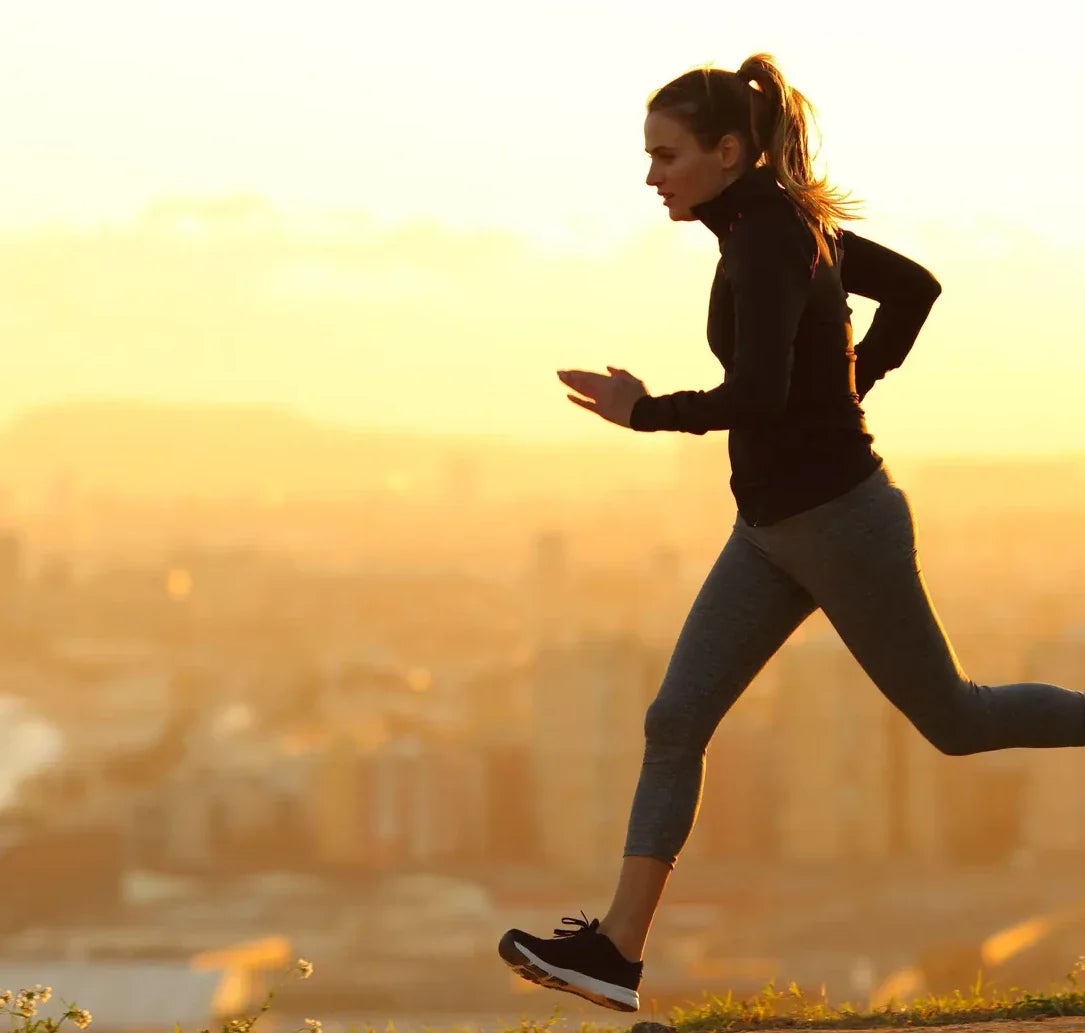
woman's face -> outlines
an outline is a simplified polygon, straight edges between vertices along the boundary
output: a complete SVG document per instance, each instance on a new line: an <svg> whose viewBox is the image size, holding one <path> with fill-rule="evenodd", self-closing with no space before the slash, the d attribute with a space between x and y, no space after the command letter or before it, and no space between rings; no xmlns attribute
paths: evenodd
<svg viewBox="0 0 1085 1033"><path fill-rule="evenodd" d="M648 113L644 126L645 148L651 160L646 183L662 195L672 221L691 221L695 219L690 208L716 196L740 175L741 145L735 134L725 134L714 149L704 152L694 135L678 121L661 111Z"/></svg>

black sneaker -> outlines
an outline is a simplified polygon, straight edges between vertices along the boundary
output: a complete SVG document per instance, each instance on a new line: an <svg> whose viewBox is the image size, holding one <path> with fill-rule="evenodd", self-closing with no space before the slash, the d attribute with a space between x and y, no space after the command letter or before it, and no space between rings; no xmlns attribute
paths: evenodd
<svg viewBox="0 0 1085 1033"><path fill-rule="evenodd" d="M588 921L582 911L584 920L564 916L561 923L579 926L576 930L555 929L555 938L546 939L537 937L518 929L510 929L502 938L498 947L501 958L522 977L543 986L571 992L597 1004L619 1011L632 1012L639 1009L638 988L642 977L643 961L629 962L606 935L598 931L599 919Z"/></svg>

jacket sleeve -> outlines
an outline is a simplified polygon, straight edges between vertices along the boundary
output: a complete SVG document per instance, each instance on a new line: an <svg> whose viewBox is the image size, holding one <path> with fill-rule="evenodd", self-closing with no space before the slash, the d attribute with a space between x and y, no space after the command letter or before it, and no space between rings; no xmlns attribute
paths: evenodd
<svg viewBox="0 0 1085 1033"><path fill-rule="evenodd" d="M874 384L889 371L900 366L908 354L942 288L932 274L921 265L879 244L846 230L840 234L839 243L841 249L840 270L844 290L877 301L878 307L867 333L856 346L855 381L858 394L861 400Z"/></svg>
<svg viewBox="0 0 1085 1033"><path fill-rule="evenodd" d="M631 427L643 431L674 430L697 434L743 426L770 424L782 417L789 393L794 339L810 291L812 250L793 214L787 209L773 208L753 211L740 220L724 242L723 257L725 276L731 286L734 301L735 357L723 383L709 391L689 390L638 399L632 410Z"/></svg>

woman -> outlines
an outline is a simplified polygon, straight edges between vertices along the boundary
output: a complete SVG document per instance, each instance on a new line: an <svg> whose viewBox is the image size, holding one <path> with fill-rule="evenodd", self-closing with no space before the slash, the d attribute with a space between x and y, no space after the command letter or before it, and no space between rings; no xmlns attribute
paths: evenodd
<svg viewBox="0 0 1085 1033"><path fill-rule="evenodd" d="M714 389L653 396L626 370L558 372L573 402L618 425L642 432L730 430L731 484L738 510L732 533L697 596L645 721L646 746L616 891L603 921L567 918L551 939L512 929L500 940L499 953L520 975L621 1011L637 1010L644 944L662 892L695 820L703 784L705 749L719 721L766 662L813 611L820 607L874 683L939 751L957 756L1012 747L1085 746L1085 693L1046 684L976 685L962 671L928 595L918 560L910 503L873 449L860 401L881 376L904 360L941 288L922 266L838 227L850 204L813 177L807 146L807 100L786 84L770 55L748 58L736 73L704 68L685 73L650 98L644 133L651 161L647 184L659 191L673 221L702 221L719 239L721 256L709 298L708 340L725 371L725 382ZM847 293L861 294L880 303L867 335L853 350Z"/></svg>

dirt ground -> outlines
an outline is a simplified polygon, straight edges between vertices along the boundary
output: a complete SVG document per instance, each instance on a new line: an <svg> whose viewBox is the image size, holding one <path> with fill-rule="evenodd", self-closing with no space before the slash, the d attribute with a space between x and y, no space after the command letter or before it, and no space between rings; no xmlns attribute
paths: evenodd
<svg viewBox="0 0 1085 1033"><path fill-rule="evenodd" d="M1036 1033L1038 1028L1053 1033L1085 1033L1085 1016L1069 1016L1067 1017L1042 1017L1026 1020L996 1020L929 1027L880 1027L876 1033L887 1033L897 1030L915 1033L917 1029L928 1028L933 1031L953 1031L953 1033ZM849 1033L875 1033L871 1031L856 1029Z"/></svg>
<svg viewBox="0 0 1085 1033"><path fill-rule="evenodd" d="M1025 1020L997 1020L925 1027L913 1026L892 1027L888 1026L852 1029L846 1033L914 1033L918 1030L928 1029L935 1033L1001 1033L1036 1033L1039 1029L1047 1033L1085 1033L1085 1016L1068 1016L1064 1017L1041 1017ZM663 1033L674 1028L659 1023L635 1023L629 1033ZM792 1029L775 1030L770 1027L765 1027L757 1033L797 1033Z"/></svg>
<svg viewBox="0 0 1085 1033"><path fill-rule="evenodd" d="M929 1027L933 1031L954 1031L954 1033L1035 1033L1040 1028L1051 1033L1085 1033L1085 1016L1068 1016L1066 1017L1039 1017L1027 1020L996 1020ZM906 1030L911 1033L923 1027L881 1027L879 1033L887 1033L891 1030ZM867 1033L867 1031L854 1030L849 1033Z"/></svg>

